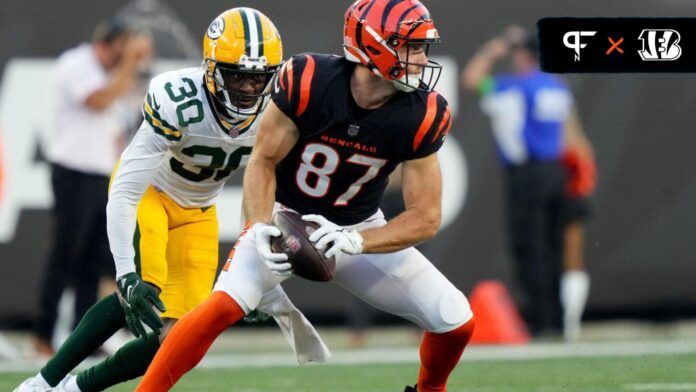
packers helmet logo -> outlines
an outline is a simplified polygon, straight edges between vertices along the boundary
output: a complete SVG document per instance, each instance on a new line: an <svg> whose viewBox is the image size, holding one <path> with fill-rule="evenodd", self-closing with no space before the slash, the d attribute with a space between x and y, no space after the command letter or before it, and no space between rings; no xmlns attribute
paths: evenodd
<svg viewBox="0 0 696 392"><path fill-rule="evenodd" d="M225 27L225 23L223 17L219 16L211 23L207 31L207 34L210 39L215 39L219 38L223 34Z"/></svg>

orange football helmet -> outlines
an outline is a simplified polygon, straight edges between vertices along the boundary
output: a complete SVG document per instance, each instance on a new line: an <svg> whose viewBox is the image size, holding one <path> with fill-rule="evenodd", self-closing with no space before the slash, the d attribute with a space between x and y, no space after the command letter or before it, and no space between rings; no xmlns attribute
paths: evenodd
<svg viewBox="0 0 696 392"><path fill-rule="evenodd" d="M362 64L384 79L392 81L399 90L410 91L417 89L428 91L432 90L438 81L441 70L441 65L430 60L425 64L418 64L409 62L410 45L423 45L427 56L428 45L440 43L439 34L429 13L425 6L417 0L357 0L346 11L345 18L343 47L347 60ZM422 68L420 75L409 75L408 65L416 65ZM406 58L400 58L398 50L406 44Z"/></svg>

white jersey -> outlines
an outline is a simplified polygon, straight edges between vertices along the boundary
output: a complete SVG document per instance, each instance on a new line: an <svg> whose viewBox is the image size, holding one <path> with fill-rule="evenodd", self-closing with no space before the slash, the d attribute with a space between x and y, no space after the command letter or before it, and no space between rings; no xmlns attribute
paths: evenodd
<svg viewBox="0 0 696 392"><path fill-rule="evenodd" d="M181 206L187 208L206 207L212 205L230 173L246 163L255 139L258 123L253 116L248 120L248 124L240 124L235 135L230 135L215 113L204 84L204 72L202 68L190 68L161 74L152 80L143 108L145 119L155 133L166 139L169 146L166 156L153 181L154 185L169 196Z"/></svg>
<svg viewBox="0 0 696 392"><path fill-rule="evenodd" d="M62 54L56 63L55 76L56 74L55 103L51 125L51 137L47 139L47 157L49 161L78 172L103 176L109 176L115 163L123 149L123 139L127 125L123 112L127 105L123 95L103 110L93 110L85 104L88 97L94 92L104 88L110 82L111 76L102 66L97 57L93 45L85 43Z"/></svg>
<svg viewBox="0 0 696 392"><path fill-rule="evenodd" d="M184 208L199 208L212 206L230 173L246 163L254 143L258 126L257 116L252 116L235 124L229 132L216 114L213 104L204 84L204 70L200 68L188 68L160 74L151 81L143 106L144 122L131 143L122 155L111 184L107 209L107 229L118 276L135 271L133 239L136 223L137 204L149 186L153 185Z"/></svg>

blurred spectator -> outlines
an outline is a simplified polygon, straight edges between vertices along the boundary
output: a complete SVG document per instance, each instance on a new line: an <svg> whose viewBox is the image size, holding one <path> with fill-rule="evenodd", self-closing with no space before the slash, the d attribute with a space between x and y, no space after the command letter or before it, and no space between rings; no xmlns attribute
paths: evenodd
<svg viewBox="0 0 696 392"><path fill-rule="evenodd" d="M573 98L565 83L557 77L540 72L535 41L522 29L512 26L502 35L490 39L471 59L462 73L462 82L465 88L482 94L482 110L491 117L493 132L504 167L508 226L517 277L526 297L522 306L522 312L533 336L555 336L561 334L562 316L560 296L560 281L562 266L563 230L563 205L566 176L560 160L563 149L563 128L572 110ZM509 56L515 71L511 74L491 75L493 64Z"/></svg>
<svg viewBox="0 0 696 392"><path fill-rule="evenodd" d="M580 334L581 320L589 292L590 280L585 268L583 255L584 237L584 225L590 214L588 198L593 192L596 184L596 169L594 161L594 151L582 128L576 112L572 112L565 126L565 149L562 161L565 167L568 178L565 191L564 214L564 271L561 282L561 301L564 312L563 316L564 336L567 340L577 340Z"/></svg>
<svg viewBox="0 0 696 392"><path fill-rule="evenodd" d="M108 245L105 214L109 177L123 147L126 128L125 108L120 100L135 88L138 72L149 59L152 50L150 38L134 33L123 21L113 19L100 24L96 29L91 43L84 43L63 53L58 59L56 67L56 104L47 152L52 172L51 178L54 197L54 242L41 287L39 319L35 328L35 346L40 355L50 355L54 352L51 343L57 315L57 306L65 288L69 285L73 287L75 294L74 320L80 320L85 312L96 301L100 275L114 277L113 264Z"/></svg>

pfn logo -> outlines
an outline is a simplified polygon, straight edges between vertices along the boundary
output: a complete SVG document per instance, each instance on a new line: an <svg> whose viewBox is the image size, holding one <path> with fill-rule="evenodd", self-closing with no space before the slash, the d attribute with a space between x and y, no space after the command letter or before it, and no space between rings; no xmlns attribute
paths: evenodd
<svg viewBox="0 0 696 392"><path fill-rule="evenodd" d="M681 55L681 48L678 44L680 40L680 35L676 30L668 29L644 29L638 37L642 42L642 50L639 50L638 52L643 61L672 61L678 59Z"/></svg>
<svg viewBox="0 0 696 392"><path fill-rule="evenodd" d="M580 61L580 51L588 45L581 42L581 37L590 37L595 35L597 31L570 31L565 34L563 38L563 42L566 47L575 51L574 61Z"/></svg>

